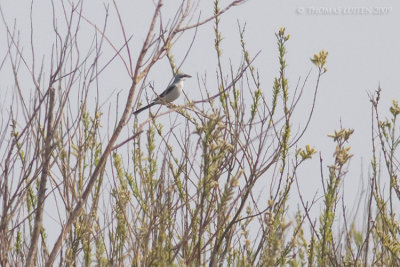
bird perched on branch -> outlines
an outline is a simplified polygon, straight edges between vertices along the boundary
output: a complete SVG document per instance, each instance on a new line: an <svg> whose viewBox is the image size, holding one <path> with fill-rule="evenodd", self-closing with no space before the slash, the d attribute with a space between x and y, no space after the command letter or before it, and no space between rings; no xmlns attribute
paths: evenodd
<svg viewBox="0 0 400 267"><path fill-rule="evenodd" d="M149 108L154 105L158 104L169 103L175 101L181 94L184 87L184 79L187 78L191 78L192 76L185 74L181 73L177 73L179 74L176 74L175 78L172 84L163 92L149 104L137 110L133 113L135 116L141 112Z"/></svg>

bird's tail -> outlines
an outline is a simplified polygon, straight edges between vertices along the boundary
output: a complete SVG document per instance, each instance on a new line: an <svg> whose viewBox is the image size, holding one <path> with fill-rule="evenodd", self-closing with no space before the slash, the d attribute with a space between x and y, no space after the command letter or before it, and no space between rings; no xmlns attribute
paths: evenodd
<svg viewBox="0 0 400 267"><path fill-rule="evenodd" d="M153 102L137 110L133 113L135 116L141 112L147 109L156 104L158 103L155 102Z"/></svg>

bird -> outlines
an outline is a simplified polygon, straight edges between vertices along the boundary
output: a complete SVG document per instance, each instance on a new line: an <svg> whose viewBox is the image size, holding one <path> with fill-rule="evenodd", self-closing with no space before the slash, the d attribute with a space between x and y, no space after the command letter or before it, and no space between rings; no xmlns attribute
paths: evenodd
<svg viewBox="0 0 400 267"><path fill-rule="evenodd" d="M184 87L184 79L187 78L191 78L192 76L182 73L177 73L175 76L173 83L169 86L158 96L149 104L137 110L133 113L135 116L141 112L149 108L154 105L158 104L169 103L175 101L181 94Z"/></svg>

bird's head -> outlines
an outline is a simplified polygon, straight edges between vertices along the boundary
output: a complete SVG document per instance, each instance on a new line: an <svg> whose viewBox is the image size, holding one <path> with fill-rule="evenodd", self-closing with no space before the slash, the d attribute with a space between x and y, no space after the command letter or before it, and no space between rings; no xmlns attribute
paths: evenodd
<svg viewBox="0 0 400 267"><path fill-rule="evenodd" d="M193 77L187 74L181 73L177 73L175 77L175 81L185 80L183 79L187 78L189 78Z"/></svg>

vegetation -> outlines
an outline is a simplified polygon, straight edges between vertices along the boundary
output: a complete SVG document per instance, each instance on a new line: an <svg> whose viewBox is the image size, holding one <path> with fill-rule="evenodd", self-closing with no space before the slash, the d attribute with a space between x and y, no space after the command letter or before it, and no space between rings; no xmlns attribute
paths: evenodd
<svg viewBox="0 0 400 267"><path fill-rule="evenodd" d="M253 65L257 55L247 50L245 25L238 25L241 63L237 66L226 64L223 57L223 33L219 28L225 12L240 5L244 0L233 1L225 7L214 0L214 13L193 23L198 14L197 3L182 0L172 18L164 11L163 0L155 2L148 30L142 43L139 38L130 39L116 1L113 7L123 34L122 47L109 37L107 29L109 6L102 27L85 17L83 2L69 3L52 1L54 44L43 59L32 37L29 49L23 47L17 27L7 21L1 5L0 9L8 45L1 47L0 71L9 73L14 80L12 103L2 107L2 120L0 126L0 266L7 266L336 266L399 266L400 243L399 236L400 228L396 211L400 200L398 148L400 141L397 124L400 108L395 100L389 110L390 119L382 119L378 111L381 89L370 95L372 155L365 211L358 211L363 221L348 218L340 201L342 180L346 178L351 152L352 129L341 128L329 135L336 147L328 167L321 163L321 169L309 174L321 176L323 193L311 203L304 201L301 193L298 211L289 208L289 198L298 194L299 184L304 182L299 171L318 152L310 145L301 146L301 140L311 122L321 78L327 71L327 52L319 51L311 59L317 73L315 81L308 81L309 76L292 88L288 83L286 55L290 37L282 27L276 34L278 54L277 77L269 84L263 85L259 79L263 74ZM167 61L173 73L179 71L173 48L178 41L210 23L214 24L214 41L217 85L210 85L206 78L198 77L198 87L204 97L200 100L191 99L184 105L173 105L138 119L130 116L143 99L142 92L152 92L152 85L147 82L157 64ZM114 112L99 101L102 74L117 60L132 80L125 101L108 99L111 104L118 107ZM296 121L293 115L303 111L296 109L305 86L313 82L314 96L305 122ZM81 41L83 27L91 27L94 31L90 44ZM319 217L313 217L309 211L314 207L321 207ZM111 47L114 55L109 59L105 56ZM34 25L32 21L31 36L35 37ZM197 41L195 33L191 44ZM344 225L335 224L340 219Z"/></svg>

